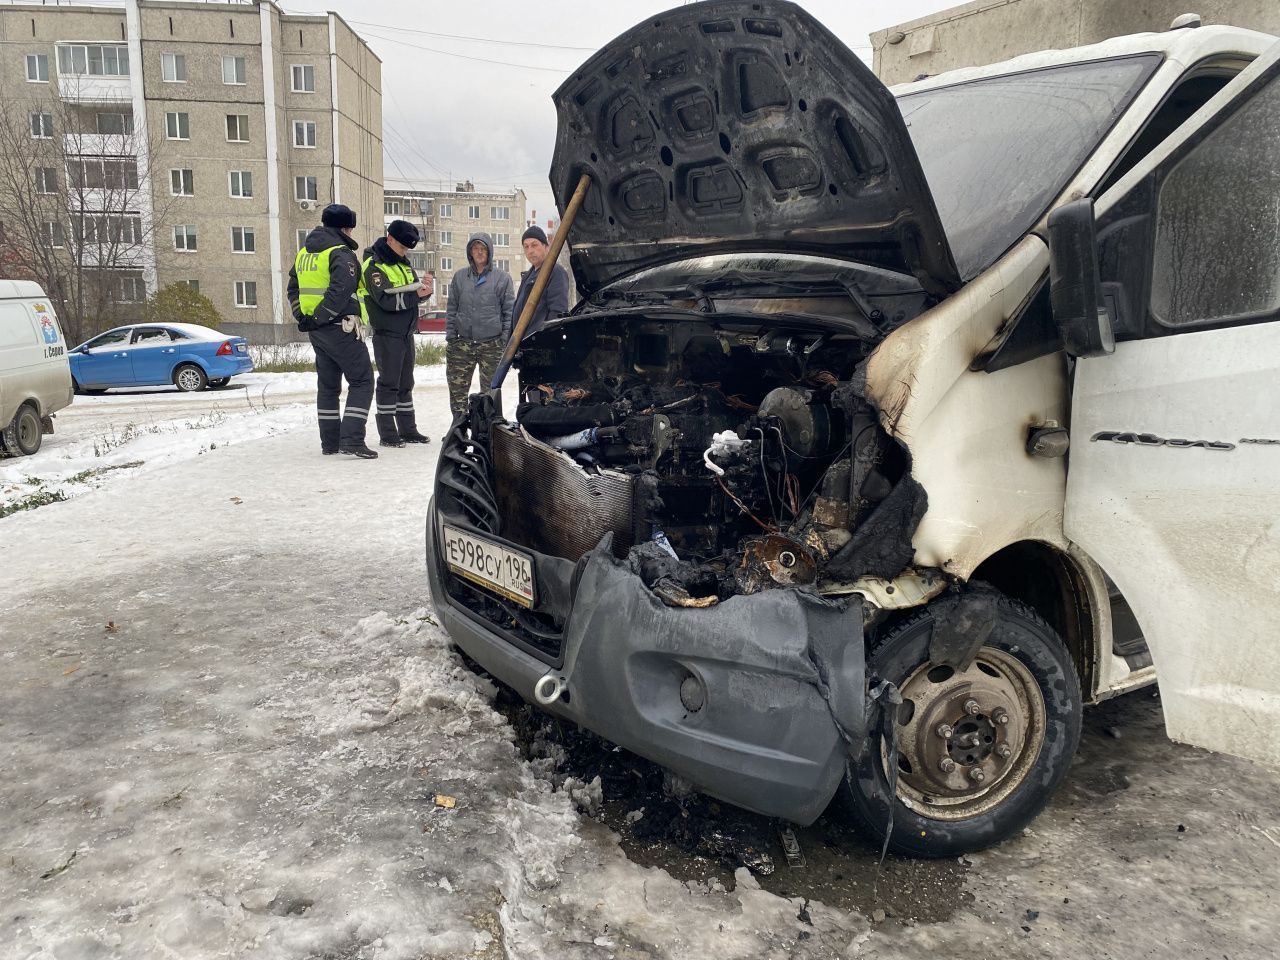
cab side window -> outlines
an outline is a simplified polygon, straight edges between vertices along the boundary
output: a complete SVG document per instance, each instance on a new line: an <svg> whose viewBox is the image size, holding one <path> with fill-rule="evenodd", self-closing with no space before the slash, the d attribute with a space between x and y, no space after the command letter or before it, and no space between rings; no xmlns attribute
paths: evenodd
<svg viewBox="0 0 1280 960"><path fill-rule="evenodd" d="M1153 319L1167 327L1186 328L1222 322L1272 319L1280 306L1280 159L1280 82L1274 79L1180 160L1163 181L1156 199L1150 302Z"/></svg>
<svg viewBox="0 0 1280 960"><path fill-rule="evenodd" d="M85 345L89 349L96 349L126 342L129 338L130 332L127 328L123 330L109 331L90 341Z"/></svg>

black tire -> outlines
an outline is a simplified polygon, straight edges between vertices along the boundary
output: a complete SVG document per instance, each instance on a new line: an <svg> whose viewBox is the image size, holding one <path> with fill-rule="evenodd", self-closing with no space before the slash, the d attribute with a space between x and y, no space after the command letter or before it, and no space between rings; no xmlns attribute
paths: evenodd
<svg viewBox="0 0 1280 960"><path fill-rule="evenodd" d="M183 364L175 369L173 376L173 382L181 392L197 392L206 388L209 384L209 380L203 369L195 364Z"/></svg>
<svg viewBox="0 0 1280 960"><path fill-rule="evenodd" d="M1067 773L1080 738L1082 706L1079 681L1069 653L1056 632L1031 609L1007 598L999 599L997 623L979 655L979 662L1006 664L1011 673L1022 676L1029 690L1038 689L1043 709L1040 719L1041 738L1034 751L1029 737L1007 761L988 754L989 765L1009 764L1009 772L986 788L975 786L972 801L959 797L941 800L961 805L947 808L925 792L919 792L899 773L898 793L893 802L893 827L889 848L900 854L916 857L951 857L991 846L1021 832L1042 810ZM889 631L872 649L867 666L868 681L890 680L901 687L910 679L944 674L935 669L925 670L934 615L927 609ZM878 735L861 763L850 764L848 782L855 822L878 847L883 841L888 820L889 783ZM929 732L923 719L916 725L913 743L923 743L928 736L944 734ZM915 701L899 713L900 732L918 707ZM990 723L988 729L998 738L1008 729ZM960 756L959 774L963 781L964 761L975 758ZM952 739L932 746L945 752ZM963 805L972 804L975 812L968 816ZM914 754L918 762L924 754L917 749ZM931 773L920 771L915 780Z"/></svg>
<svg viewBox="0 0 1280 960"><path fill-rule="evenodd" d="M43 434L43 425L36 409L32 404L28 403L20 407L11 421L3 430L3 444L6 452L11 456L22 455L29 456L38 452L42 444Z"/></svg>
<svg viewBox="0 0 1280 960"><path fill-rule="evenodd" d="M216 378L209 380L209 386L212 388L221 388L226 386L230 383L231 377L222 377L220 378Z"/></svg>

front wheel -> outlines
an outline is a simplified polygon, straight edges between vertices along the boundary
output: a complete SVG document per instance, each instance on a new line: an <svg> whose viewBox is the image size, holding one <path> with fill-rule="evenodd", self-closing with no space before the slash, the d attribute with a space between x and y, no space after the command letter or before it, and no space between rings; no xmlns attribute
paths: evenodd
<svg viewBox="0 0 1280 960"><path fill-rule="evenodd" d="M867 678L897 683L904 701L897 714L897 791L893 799L891 849L908 856L949 857L990 846L1018 833L1039 814L1066 774L1079 741L1082 705L1078 678L1064 643L1047 623L1022 604L1001 597L994 628L972 664L964 671L929 662L928 652L935 614L928 609L893 629L876 644L868 661ZM859 764L851 764L848 780L856 819L874 843L882 843L889 820L889 749L878 737Z"/></svg>
<svg viewBox="0 0 1280 960"><path fill-rule="evenodd" d="M175 371L173 381L179 390L183 392L196 392L204 389L209 381L203 370L198 366L190 364L184 364Z"/></svg>

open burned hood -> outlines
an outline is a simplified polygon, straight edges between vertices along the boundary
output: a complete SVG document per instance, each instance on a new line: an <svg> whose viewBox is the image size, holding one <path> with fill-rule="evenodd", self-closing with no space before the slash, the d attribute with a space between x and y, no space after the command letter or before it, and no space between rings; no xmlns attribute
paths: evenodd
<svg viewBox="0 0 1280 960"><path fill-rule="evenodd" d="M959 287L960 279L930 191L895 100L860 59L802 8L781 0L712 0L677 8L644 21L597 52L554 93L559 125L550 179L562 215L582 173L591 175L591 186L570 235L573 268L579 288L586 294L638 269L689 256L744 249L814 253L855 260L913 274L929 292L941 297Z"/></svg>

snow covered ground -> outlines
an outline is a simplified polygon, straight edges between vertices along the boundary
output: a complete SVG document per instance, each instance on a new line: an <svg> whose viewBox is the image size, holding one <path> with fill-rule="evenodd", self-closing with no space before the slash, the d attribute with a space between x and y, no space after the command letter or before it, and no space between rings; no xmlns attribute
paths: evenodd
<svg viewBox="0 0 1280 960"><path fill-rule="evenodd" d="M823 895L777 894L742 868L721 880L679 880L681 863L645 866L625 856L617 835L585 815L545 777L546 762L526 763L488 683L466 670L435 622L423 572L422 539L437 447L384 450L376 462L319 456L308 375L253 375L240 392L114 394L75 403L37 457L0 462L0 495L11 505L43 488L67 499L0 517L0 957L39 960L258 958L352 960L483 958L1066 957L1273 956L1280 929L1274 891L1280 884L1274 771L1165 742L1149 693L1091 712L1081 756L1065 789L1026 836L957 865L889 864L881 889L905 885L931 920L900 910L885 920L870 909L889 900L844 901L852 867L865 872L870 854L809 846L809 867L788 874L793 890L835 863ZM416 400L424 433L444 434L447 402L438 372L420 371Z"/></svg>

